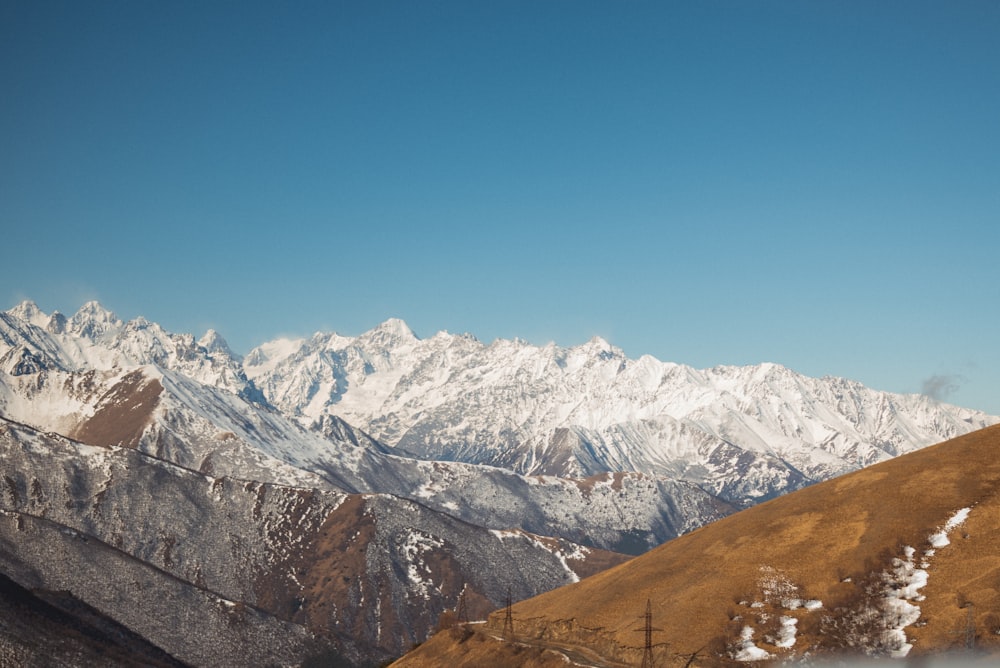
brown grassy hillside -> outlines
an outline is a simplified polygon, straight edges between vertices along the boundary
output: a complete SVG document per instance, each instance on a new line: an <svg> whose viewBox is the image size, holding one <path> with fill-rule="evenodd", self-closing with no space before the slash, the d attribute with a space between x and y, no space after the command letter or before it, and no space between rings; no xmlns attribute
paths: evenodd
<svg viewBox="0 0 1000 668"><path fill-rule="evenodd" d="M755 642L777 658L831 652L859 652L858 648L844 647L852 636L844 628L853 624L855 636L864 617L849 612L861 610L865 585L875 583L878 593L866 597L871 606L884 598L885 583L876 575L893 569L893 559L903 557L905 545L916 549L915 561L927 560L928 583L920 590L920 620L904 629L913 657L963 647L968 629L975 631L977 651L1000 653L1000 428L995 426L782 497L708 525L613 569L512 606L516 636L534 649L544 642L588 647L604 657L606 665L640 665L642 658L642 617L647 599L652 602L656 665L683 665L695 654L694 666L727 663L745 625L753 626ZM396 664L400 666L440 665L445 654L449 665L503 665L512 648L487 636L501 634L504 613L494 613L475 641L461 633L441 634ZM971 507L967 521L949 534L950 544L925 557L931 535L940 529L959 509ZM775 647L780 616L796 618L798 632L792 648ZM822 601L819 609L797 608L794 599Z"/></svg>

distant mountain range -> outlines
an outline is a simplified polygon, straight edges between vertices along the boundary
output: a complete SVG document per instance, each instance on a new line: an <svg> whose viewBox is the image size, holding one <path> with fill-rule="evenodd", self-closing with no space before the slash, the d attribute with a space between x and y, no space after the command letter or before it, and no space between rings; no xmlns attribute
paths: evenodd
<svg viewBox="0 0 1000 668"><path fill-rule="evenodd" d="M142 318L124 322L93 301L69 318L25 302L0 315L0 572L34 593L62 591L132 630L174 659L200 665L244 665L249 655L281 664L331 652L355 662L385 659L426 638L444 612L484 615L511 595L517 600L571 582L633 555L747 506L830 477L999 422L998 418L927 399L877 392L841 378L809 379L776 365L698 370L645 357L633 361L600 339L569 349L502 340L486 345L467 335L440 334L420 340L400 320L390 320L357 338L331 334L265 343L241 359L218 334L174 334ZM163 623L183 608L187 626Z"/></svg>
<svg viewBox="0 0 1000 668"><path fill-rule="evenodd" d="M598 337L576 348L538 347L519 341L498 340L487 346L470 336L441 333L419 340L401 320L391 320L356 338L320 333L310 339L273 341L254 349L243 362L244 372L280 411L306 425L331 414L361 428L385 445L417 458L493 465L527 475L583 477L601 473L626 471L690 482L730 502L743 506L991 424L998 420L975 411L944 405L924 396L878 392L842 378L811 379L774 364L699 370L646 356L634 361Z"/></svg>

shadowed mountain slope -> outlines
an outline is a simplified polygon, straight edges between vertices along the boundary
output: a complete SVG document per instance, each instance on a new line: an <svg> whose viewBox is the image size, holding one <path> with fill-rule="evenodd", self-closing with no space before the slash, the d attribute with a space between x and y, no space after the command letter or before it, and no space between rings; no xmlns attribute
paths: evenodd
<svg viewBox="0 0 1000 668"><path fill-rule="evenodd" d="M603 665L640 665L643 653L643 614L648 599L652 607L654 657L664 665L711 665L753 659L850 654L873 656L930 655L975 644L977 652L1000 652L1000 442L1000 427L991 427L761 504L687 534L623 565L515 605L512 609L516 637L535 650L549 644L587 647L607 660ZM482 665L485 660L502 665L517 648L488 638L501 636L505 614L500 610L474 638L462 633L440 634L397 664L401 666L436 666L445 655L451 665Z"/></svg>
<svg viewBox="0 0 1000 668"><path fill-rule="evenodd" d="M126 628L65 592L35 592L27 590L5 576L0 575L0 666L80 665L137 666L181 668L185 665L149 643Z"/></svg>

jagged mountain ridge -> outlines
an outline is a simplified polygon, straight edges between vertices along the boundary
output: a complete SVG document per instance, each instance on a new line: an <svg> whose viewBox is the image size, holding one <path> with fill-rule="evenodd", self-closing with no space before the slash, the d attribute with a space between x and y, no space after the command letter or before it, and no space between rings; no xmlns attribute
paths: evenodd
<svg viewBox="0 0 1000 668"><path fill-rule="evenodd" d="M698 370L645 356L635 361L600 339L569 349L501 340L485 345L470 336L441 333L419 340L402 321L392 319L356 338L320 333L307 340L278 340L259 346L241 360L214 331L195 341L192 335L173 335L140 317L127 323L91 301L69 319L57 313L47 316L27 301L0 316L0 367L20 376L34 369L109 372L141 364L154 366L185 383L226 390L263 409L274 407L313 431L322 431L325 419L344 420L372 435L375 449L423 459L493 465L520 473L582 478L601 473L630 472L688 482L730 502L745 505L997 422L1000 418L936 402L925 397L877 392L843 378L807 378L775 364ZM290 456L286 446L277 457L299 468L312 455ZM75 418L61 417L36 426L57 430ZM6 413L22 420L27 417L7 398ZM40 401L33 394L26 412L37 413ZM382 491L378 485L361 486L354 491ZM323 450L314 442L306 451Z"/></svg>
<svg viewBox="0 0 1000 668"><path fill-rule="evenodd" d="M240 358L231 351L223 338L211 329L197 342L191 334L173 334L142 317L125 322L93 300L85 304L69 319L57 311L47 316L32 302L26 301L0 315L0 368L15 377L43 370L78 372L151 365L178 372L203 384L225 389L250 401L262 401L262 397L243 372Z"/></svg>
<svg viewBox="0 0 1000 668"><path fill-rule="evenodd" d="M746 504L996 423L998 418L913 395L879 392L842 378L808 378L776 364L698 370L646 356L634 361L600 338L570 349L501 339L487 345L470 336L441 332L428 339L417 338L401 320L390 320L355 338L319 333L308 339L272 341L251 351L243 362L246 373L275 406L306 424L328 414L338 415L386 444L418 457L490 464L522 473L580 477L606 472L631 471L691 481L728 500Z"/></svg>
<svg viewBox="0 0 1000 668"><path fill-rule="evenodd" d="M98 445L125 445L211 475L224 475L288 485L362 493L388 493L413 500L476 525L498 530L513 528L559 537L601 548L639 552L732 511L697 485L639 474L605 475L584 482L552 477L528 478L499 468L460 463L416 461L391 454L391 450L338 418L325 414L306 426L291 420L269 405L246 377L224 343L216 343L223 352L219 360L205 348L192 344L193 337L173 335L145 322L124 323L96 304L88 304L72 319L73 329L52 332L37 325L51 323L31 304L0 315L1 357L39 359L41 364L0 375L0 412L12 419ZM151 354L142 353L149 339Z"/></svg>

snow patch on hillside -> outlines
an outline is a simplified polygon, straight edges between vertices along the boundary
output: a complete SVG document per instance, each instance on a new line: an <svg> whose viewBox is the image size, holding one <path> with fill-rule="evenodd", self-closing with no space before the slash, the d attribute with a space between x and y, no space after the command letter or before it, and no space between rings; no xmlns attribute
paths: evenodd
<svg viewBox="0 0 1000 668"><path fill-rule="evenodd" d="M772 658L771 654L765 650L757 646L753 640L754 629L748 625L743 627L741 634L741 646L734 655L735 660L743 662L753 662L766 660Z"/></svg>
<svg viewBox="0 0 1000 668"><path fill-rule="evenodd" d="M405 542L401 548L407 564L407 576L413 592L425 599L429 598L430 590L440 588L434 582L434 576L426 561L426 556L435 549L443 546L445 542L420 530L411 530L408 534Z"/></svg>
<svg viewBox="0 0 1000 668"><path fill-rule="evenodd" d="M741 601L740 605L746 609L746 614L734 617L733 622L746 618L764 629L762 635L764 644L773 648L773 652L759 646L753 639L756 629L748 623L743 626L738 640L730 646L730 656L738 662L755 662L773 658L777 654L787 654L796 644L799 619L795 614L809 613L822 608L822 602L816 599L808 599L801 596L800 589L785 572L768 565L762 565L757 583L759 598Z"/></svg>
<svg viewBox="0 0 1000 668"><path fill-rule="evenodd" d="M957 512L948 521L942 529L929 537L929 541L933 548L939 548L947 546L950 542L947 534L965 522L972 508L963 508Z"/></svg>
<svg viewBox="0 0 1000 668"><path fill-rule="evenodd" d="M894 558L892 570L886 574L885 605L886 634L891 649L890 654L893 658L905 658L913 647L905 635L905 629L920 620L921 610L915 603L925 599L918 591L926 586L929 578L928 570L930 558L936 554L936 549L947 546L950 542L948 534L966 521L971 510L968 506L956 512L939 531L928 537L931 548L924 551L919 568L914 561L916 550L910 546L904 546L903 558Z"/></svg>

